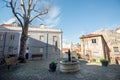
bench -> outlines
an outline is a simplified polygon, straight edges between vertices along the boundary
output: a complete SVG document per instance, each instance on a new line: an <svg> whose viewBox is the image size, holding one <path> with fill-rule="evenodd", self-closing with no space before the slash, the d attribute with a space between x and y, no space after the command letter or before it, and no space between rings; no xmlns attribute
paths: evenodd
<svg viewBox="0 0 120 80"><path fill-rule="evenodd" d="M5 63L7 66L9 71L11 65L15 65L13 64L17 65L18 61L19 62L16 57L8 57L10 58L5 58Z"/></svg>
<svg viewBox="0 0 120 80"><path fill-rule="evenodd" d="M43 58L43 54L32 54L31 58L32 56L32 60L34 58L39 58L40 56L41 60Z"/></svg>

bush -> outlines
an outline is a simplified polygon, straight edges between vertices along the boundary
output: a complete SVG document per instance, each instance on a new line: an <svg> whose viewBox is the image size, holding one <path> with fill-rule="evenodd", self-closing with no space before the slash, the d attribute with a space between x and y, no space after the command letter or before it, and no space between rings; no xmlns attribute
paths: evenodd
<svg viewBox="0 0 120 80"><path fill-rule="evenodd" d="M26 61L24 57L20 56L18 57L19 63L26 63Z"/></svg>
<svg viewBox="0 0 120 80"><path fill-rule="evenodd" d="M108 60L104 59L100 59L100 62L108 62Z"/></svg>
<svg viewBox="0 0 120 80"><path fill-rule="evenodd" d="M4 59L0 59L0 65L4 64L5 62L5 60Z"/></svg>
<svg viewBox="0 0 120 80"><path fill-rule="evenodd" d="M52 65L57 65L57 63L53 61L49 64Z"/></svg>
<svg viewBox="0 0 120 80"><path fill-rule="evenodd" d="M53 61L53 63L52 61L49 65L49 69L51 70L48 70L53 72L56 71L57 63Z"/></svg>
<svg viewBox="0 0 120 80"><path fill-rule="evenodd" d="M74 55L73 57L72 55L72 59L75 59Z"/></svg>
<svg viewBox="0 0 120 80"><path fill-rule="evenodd" d="M81 57L81 56L78 52L77 55L78 59L82 58Z"/></svg>
<svg viewBox="0 0 120 80"><path fill-rule="evenodd" d="M104 59L101 59L100 61L103 67L104 66L108 66L108 60Z"/></svg>
<svg viewBox="0 0 120 80"><path fill-rule="evenodd" d="M96 59L90 59L90 62L96 62Z"/></svg>

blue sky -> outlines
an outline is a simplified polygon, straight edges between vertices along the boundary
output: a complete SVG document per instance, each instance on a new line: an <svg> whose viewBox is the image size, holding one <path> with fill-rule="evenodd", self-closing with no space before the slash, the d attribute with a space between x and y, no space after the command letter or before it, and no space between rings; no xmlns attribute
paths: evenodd
<svg viewBox="0 0 120 80"><path fill-rule="evenodd" d="M63 38L65 42L71 42L71 41L76 43L79 42L79 37L84 34L88 34L97 31L95 30L104 29L113 29L119 26L120 26L120 0L57 0L56 4L60 7L61 20L58 26L58 27L62 28L63 32Z"/></svg>
<svg viewBox="0 0 120 80"><path fill-rule="evenodd" d="M79 37L84 34L88 34L97 31L95 30L104 29L114 29L120 26L120 0L55 0L55 2L54 6L56 7L54 11L54 13L55 15L59 14L59 16L57 16L57 20L54 21L52 21L57 23L56 27L59 28L61 28L63 32L63 41L66 42L70 42L79 43ZM12 18L14 16L11 13L11 11L4 7L0 7L0 13L1 11L0 19L0 23L4 22ZM55 13L56 10L56 14Z"/></svg>

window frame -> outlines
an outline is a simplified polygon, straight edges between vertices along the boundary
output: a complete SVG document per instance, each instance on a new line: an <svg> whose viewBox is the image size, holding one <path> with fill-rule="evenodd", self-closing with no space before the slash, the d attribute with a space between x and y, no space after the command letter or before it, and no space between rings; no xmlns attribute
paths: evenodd
<svg viewBox="0 0 120 80"><path fill-rule="evenodd" d="M119 47L113 47L114 52L117 53L119 52Z"/></svg>
<svg viewBox="0 0 120 80"><path fill-rule="evenodd" d="M40 53L44 53L44 47L40 47L39 49Z"/></svg>
<svg viewBox="0 0 120 80"><path fill-rule="evenodd" d="M40 41L44 41L44 35L39 35L39 39Z"/></svg>
<svg viewBox="0 0 120 80"><path fill-rule="evenodd" d="M14 40L15 38L15 34L11 34L10 36L10 40Z"/></svg>
<svg viewBox="0 0 120 80"><path fill-rule="evenodd" d="M96 39L91 39L93 44L97 43Z"/></svg>

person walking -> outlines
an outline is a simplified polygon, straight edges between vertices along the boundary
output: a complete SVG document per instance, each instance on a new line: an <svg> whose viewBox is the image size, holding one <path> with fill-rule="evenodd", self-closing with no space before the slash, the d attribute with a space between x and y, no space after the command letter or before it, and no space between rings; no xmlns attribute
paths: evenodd
<svg viewBox="0 0 120 80"><path fill-rule="evenodd" d="M27 46L26 51L26 59L30 58L29 57L29 48Z"/></svg>

